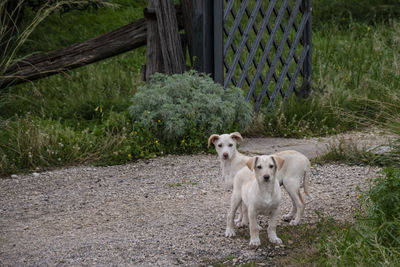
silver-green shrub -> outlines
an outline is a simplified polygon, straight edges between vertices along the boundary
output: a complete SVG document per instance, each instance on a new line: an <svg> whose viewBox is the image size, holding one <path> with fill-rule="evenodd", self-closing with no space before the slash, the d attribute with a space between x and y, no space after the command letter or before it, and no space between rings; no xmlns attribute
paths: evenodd
<svg viewBox="0 0 400 267"><path fill-rule="evenodd" d="M152 77L151 82L147 85L140 87L132 99L132 104L129 109L133 120L139 122L146 128L150 130L161 139L169 141L174 141L182 139L195 130L207 135L214 133L221 133L234 130L243 131L250 123L252 119L252 108L250 104L244 100L242 89L236 87L232 87L224 90L222 86L216 83L208 76L204 76L194 71L190 71L183 74L178 74L169 76L157 73Z"/></svg>

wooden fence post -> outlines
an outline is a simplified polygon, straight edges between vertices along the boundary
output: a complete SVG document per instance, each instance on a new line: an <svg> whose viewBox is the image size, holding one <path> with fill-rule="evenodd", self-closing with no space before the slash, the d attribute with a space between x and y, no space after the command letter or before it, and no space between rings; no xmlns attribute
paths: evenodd
<svg viewBox="0 0 400 267"><path fill-rule="evenodd" d="M176 73L183 73L185 70L185 60L178 29L178 24L174 5L173 0L161 0L159 1L155 1L153 2L156 14L157 20L158 29L161 45L162 54L164 67L164 72L169 75Z"/></svg>
<svg viewBox="0 0 400 267"><path fill-rule="evenodd" d="M163 59L162 55L160 39L158 29L156 16L154 7L154 3L158 1L155 0L149 0L148 7L144 10L144 14L146 19L147 29L146 57L146 63L143 69L145 72L143 75L143 80L148 81L151 75L157 72L164 73Z"/></svg>

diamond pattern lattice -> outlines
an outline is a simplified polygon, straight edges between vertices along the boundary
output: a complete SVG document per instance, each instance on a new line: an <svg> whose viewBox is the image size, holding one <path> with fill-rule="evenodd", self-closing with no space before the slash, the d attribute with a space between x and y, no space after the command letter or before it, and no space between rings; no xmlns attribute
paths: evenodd
<svg viewBox="0 0 400 267"><path fill-rule="evenodd" d="M274 106L279 98L286 100L294 91L300 95L309 85L311 74L311 0L240 0L226 0L223 12L223 26L224 40L223 53L224 57L223 64L225 69L224 76L224 88L232 84L247 90L246 99L253 102L256 111L265 106L268 110Z"/></svg>

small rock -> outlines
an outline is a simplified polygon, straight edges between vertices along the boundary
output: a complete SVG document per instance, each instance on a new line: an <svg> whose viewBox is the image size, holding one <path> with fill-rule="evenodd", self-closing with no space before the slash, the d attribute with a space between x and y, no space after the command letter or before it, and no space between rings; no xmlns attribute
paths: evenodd
<svg viewBox="0 0 400 267"><path fill-rule="evenodd" d="M40 174L36 172L33 172L32 174L34 177L38 177Z"/></svg>
<svg viewBox="0 0 400 267"><path fill-rule="evenodd" d="M12 177L11 178L15 179L18 178L18 175L14 174L10 176Z"/></svg>
<svg viewBox="0 0 400 267"><path fill-rule="evenodd" d="M371 151L376 154L384 154L388 153L393 149L389 146L377 146L367 150L368 152Z"/></svg>

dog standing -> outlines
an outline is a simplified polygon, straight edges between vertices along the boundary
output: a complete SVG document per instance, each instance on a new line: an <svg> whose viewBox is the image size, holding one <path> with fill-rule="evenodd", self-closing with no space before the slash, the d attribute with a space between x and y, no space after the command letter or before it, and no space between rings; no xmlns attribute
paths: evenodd
<svg viewBox="0 0 400 267"><path fill-rule="evenodd" d="M312 199L312 197L308 191L308 177L310 173L310 163L307 157L299 152L291 150L279 152L274 154L283 159L284 163L282 169L278 172L277 177L281 186L282 184L291 198L293 205L290 212L282 217L284 220L289 221L291 225L297 225L303 215L306 203L302 197L300 191L301 184L303 184L305 194ZM232 188L234 178L238 171L245 167L250 157L244 155L239 152L236 147L237 142L243 141L243 138L239 132L233 132L235 133L221 135L213 134L208 138L208 147L213 143L216 149L221 165L222 176L225 184L228 188ZM239 217L236 221L240 224L239 222L242 218L240 212Z"/></svg>
<svg viewBox="0 0 400 267"><path fill-rule="evenodd" d="M234 179L234 183L230 209L227 218L227 226L225 234L228 237L235 236L234 225L234 214L241 203L242 205L243 223L246 224L249 222L250 234L250 245L255 246L260 246L259 231L259 227L257 223L257 215L261 213L269 215L268 227L267 231L270 242L277 244L281 244L282 240L277 236L276 231L277 222L280 211L281 194L280 187L276 174L282 168L283 160L278 156L262 156L249 159L247 163L248 168L242 168L237 174Z"/></svg>
<svg viewBox="0 0 400 267"><path fill-rule="evenodd" d="M288 193L292 201L292 206L291 211L287 214L282 217L286 221L290 221L290 225L297 225L303 215L305 208L306 203L303 198L300 192L301 183L303 183L304 192L312 201L312 197L308 191L308 177L311 172L311 166L310 162L306 156L299 152L292 150L285 150L287 151L278 152L273 155L281 158L284 162L281 169L277 173L277 177L279 184L284 186L285 189Z"/></svg>

